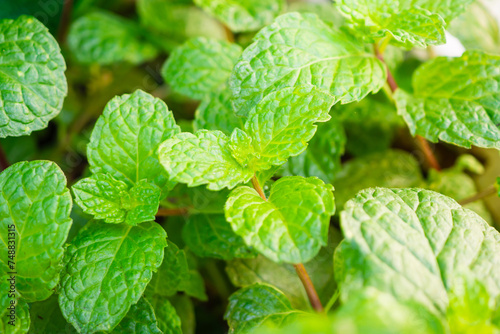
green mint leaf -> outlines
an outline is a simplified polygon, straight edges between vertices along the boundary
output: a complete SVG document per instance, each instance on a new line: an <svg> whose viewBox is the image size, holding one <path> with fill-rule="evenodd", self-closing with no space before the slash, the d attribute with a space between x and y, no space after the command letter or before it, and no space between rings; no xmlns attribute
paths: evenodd
<svg viewBox="0 0 500 334"><path fill-rule="evenodd" d="M271 188L269 200L265 202L255 190L246 186L242 186L232 191L226 203L225 210L226 218L231 225L234 231L244 239L247 245L254 247L257 251L276 262L301 263L311 260L327 242L330 217L335 211L335 207L331 185L326 185L318 178L286 177L275 182Z"/></svg>
<svg viewBox="0 0 500 334"><path fill-rule="evenodd" d="M223 87L230 76L232 70L242 51L239 45L217 40L201 37L191 39L178 48L176 48L162 68L162 75L169 84L177 91L185 95L194 99L202 99L208 94Z"/></svg>
<svg viewBox="0 0 500 334"><path fill-rule="evenodd" d="M16 287L22 298L29 302L44 300L50 296L59 281L59 272L61 268L64 251L63 247L72 224L70 214L72 203L70 192L66 187L66 179L63 173L55 163L44 161L33 161L16 163L5 170L0 174L0 219L3 228L0 232L0 238L5 241L0 244L0 252L5 255L0 261L0 273L16 272ZM10 254L8 245L15 243L15 254Z"/></svg>
<svg viewBox="0 0 500 334"><path fill-rule="evenodd" d="M160 40L163 47L166 51L171 52L187 39L194 37L205 37L223 40L227 39L227 34L223 26L216 20L202 10L193 5L192 1L148 0L137 0L137 12L142 26L148 28L148 31Z"/></svg>
<svg viewBox="0 0 500 334"><path fill-rule="evenodd" d="M256 283L266 283L276 287L284 293L290 301L293 307L301 309L308 309L310 306L306 293L293 265L287 264L278 264L260 255L258 257L250 259L235 259L227 263L226 271L232 283L238 287L244 287ZM332 227L329 232L328 246L322 247L317 256L304 265L323 304L326 305L336 289L332 264L334 251L341 239L340 232Z"/></svg>
<svg viewBox="0 0 500 334"><path fill-rule="evenodd" d="M445 32L445 22L441 16L428 10L424 7L420 7L412 6L411 1L400 1L396 5L387 0L366 2L358 0L342 0L337 3L339 10L347 19L349 27L356 33L366 38L367 42L373 42L388 35L392 37L393 41L408 48L415 46L424 48L428 45L437 45L446 43Z"/></svg>
<svg viewBox="0 0 500 334"><path fill-rule="evenodd" d="M244 258L253 257L257 254L251 248L247 247L242 238L234 233L230 225L226 220L223 214L196 214L189 217L186 225L184 226L182 234L184 240L191 251L199 257L209 257L227 260L235 258Z"/></svg>
<svg viewBox="0 0 500 334"><path fill-rule="evenodd" d="M266 323L270 323L282 326L306 315L305 312L294 310L289 301L283 293L270 285L262 284L255 284L239 290L229 297L229 304L224 317L228 322L231 332L236 334L243 333L248 333Z"/></svg>
<svg viewBox="0 0 500 334"><path fill-rule="evenodd" d="M328 122L319 124L315 136L309 142L306 150L299 155L290 157L284 167L283 175L297 175L306 177L315 176L327 183L331 183L341 168L341 163L340 159L344 152L344 147L346 143L346 138L343 126L337 120L332 120Z"/></svg>
<svg viewBox="0 0 500 334"><path fill-rule="evenodd" d="M76 203L82 208L84 212L92 215L97 219L102 219L108 223L119 223L124 222L131 225L136 225L143 222L154 220L159 206L161 191L158 187L143 180L138 182L133 187L129 188L125 182L115 180L111 175L98 173L81 180L72 187Z"/></svg>
<svg viewBox="0 0 500 334"><path fill-rule="evenodd" d="M187 295L198 299L202 301L208 301L208 296L206 295L204 281L202 276L195 270L190 270L188 279L182 282L180 286L181 291L184 291Z"/></svg>
<svg viewBox="0 0 500 334"><path fill-rule="evenodd" d="M245 119L236 115L232 103L232 94L229 88L225 87L221 91L211 92L202 100L196 111L193 125L195 130L199 130L203 129L210 130L220 130L229 136L236 127L243 128Z"/></svg>
<svg viewBox="0 0 500 334"><path fill-rule="evenodd" d="M0 61L0 80L2 84L0 90L0 137L29 135L33 131L45 128L50 120L57 116L61 110L64 98L67 93L67 83L64 73L66 65L57 42L42 23L32 17L21 16L15 20L6 19L0 21L0 47L2 54Z"/></svg>
<svg viewBox="0 0 500 334"><path fill-rule="evenodd" d="M491 53L500 54L500 27L493 14L482 2L477 1L472 3L463 14L451 21L451 22L447 29L452 35L458 38L463 46L467 49L476 49Z"/></svg>
<svg viewBox="0 0 500 334"><path fill-rule="evenodd" d="M391 294L399 301L418 303L425 309L439 317L444 317L449 303L449 293L457 276L464 274L473 274L484 286L492 299L497 298L500 292L495 281L500 278L499 233L473 212L463 208L450 198L432 191L419 189L399 189L371 188L362 191L345 205L345 209L341 214L341 225L345 238L336 252L336 276L341 288L341 296L344 301L353 293L363 287L372 287Z"/></svg>
<svg viewBox="0 0 500 334"><path fill-rule="evenodd" d="M219 131L199 130L195 134L187 133L181 133L166 141L160 146L159 155L161 163L167 171L173 181L185 183L190 187L206 184L208 189L213 190L220 190L226 187L230 189L241 183L248 182L251 178L253 174L252 170L242 166L234 159L229 150L228 145L228 137Z"/></svg>
<svg viewBox="0 0 500 334"><path fill-rule="evenodd" d="M265 170L270 168L274 165L282 165L291 156L297 156L305 150L308 142L314 135L316 131L315 122L324 122L330 119L329 111L334 102L334 97L324 91L318 89L311 85L302 85L300 86L283 88L273 92L263 98L256 107L249 114L245 126L245 131L251 139L246 139L236 150L232 150L234 157L234 153L244 151L239 147L253 146L253 150L249 152L248 162L237 160L243 165L248 164L253 170Z"/></svg>
<svg viewBox="0 0 500 334"><path fill-rule="evenodd" d="M69 334L76 334L78 333L71 324L69 324L63 316L60 309L57 295L53 295L48 299L40 302L32 303L29 310L30 313L31 323L28 333L32 334L47 333L59 333L61 332Z"/></svg>
<svg viewBox="0 0 500 334"><path fill-rule="evenodd" d="M304 2L301 1L297 2L289 2L287 8L287 12L313 13L317 15L322 20L329 24L337 27L341 27L344 23L344 17L341 15L336 6L332 6L332 4L328 2Z"/></svg>
<svg viewBox="0 0 500 334"><path fill-rule="evenodd" d="M170 302L174 307L181 321L182 334L194 334L195 332L196 323L194 307L192 300L188 296L180 294L173 296L169 299ZM175 331L174 334L178 334Z"/></svg>
<svg viewBox="0 0 500 334"><path fill-rule="evenodd" d="M157 48L146 40L141 31L141 28L133 22L122 18L114 14L102 12L94 12L81 17L72 24L68 36L68 44L72 53L80 63L95 63L106 65L122 61L134 64L138 64L156 57L158 53Z"/></svg>
<svg viewBox="0 0 500 334"><path fill-rule="evenodd" d="M159 297L155 297L150 299L150 303L154 310L158 326L162 333L169 334L183 334L181 320L174 307L167 299Z"/></svg>
<svg viewBox="0 0 500 334"><path fill-rule="evenodd" d="M96 173L109 173L114 179L124 182L131 187L141 180L146 180L157 185L161 189L172 187L172 184L168 184L168 175L158 161L157 152L159 146L162 142L180 132L180 128L176 125L174 117L163 101L137 89L133 94L128 94L113 98L107 105L103 113L99 118L92 133L87 151L91 172Z"/></svg>
<svg viewBox="0 0 500 334"><path fill-rule="evenodd" d="M236 32L255 31L267 25L272 23L273 19L283 11L286 4L285 0L246 0L242 1L228 0L195 0L194 3L202 8L228 26L231 31Z"/></svg>
<svg viewBox="0 0 500 334"><path fill-rule="evenodd" d="M110 331L124 318L132 305L138 302L153 274L159 268L162 261L166 244L166 234L162 227L153 222L146 222L134 227L126 224L108 224L94 221L88 224L79 233L67 248L65 256L65 267L61 275L59 302L62 312L67 320L80 332Z"/></svg>
<svg viewBox="0 0 500 334"><path fill-rule="evenodd" d="M112 333L118 334L139 333L164 334L163 332L159 327L153 308L149 302L144 298L140 298L137 304L131 306L129 311L117 327L115 327Z"/></svg>
<svg viewBox="0 0 500 334"><path fill-rule="evenodd" d="M360 190L378 186L382 187L401 188L422 186L424 181L419 164L415 157L409 153L398 150L391 150L384 152L371 154L348 161L342 166L342 170L338 173L333 184L335 187L335 197L336 205L339 211L343 208L345 203L356 195Z"/></svg>
<svg viewBox="0 0 500 334"><path fill-rule="evenodd" d="M177 292L182 290L182 285L184 281L189 280L190 275L189 271L188 264L184 250L180 250L177 245L170 241L168 241L168 246L165 250L164 260L159 268L157 273L154 274L145 292L146 296L151 297L155 296L168 297L173 295Z"/></svg>
<svg viewBox="0 0 500 334"><path fill-rule="evenodd" d="M0 315L1 316L0 323L0 332L8 334L27 334L30 327L30 318L29 307L25 300L19 297L19 293L15 293L16 297L10 297L11 291L12 290L11 283L8 279L12 276L6 274L1 276L0 287L2 294L0 297L0 308L1 306ZM12 305L12 300L16 304ZM15 278L13 282L15 286Z"/></svg>
<svg viewBox="0 0 500 334"><path fill-rule="evenodd" d="M347 103L362 100L368 93L378 91L384 84L386 77L386 71L384 66L374 55L367 52L364 47L352 37L337 29L328 26L324 23L314 14L289 13L278 17L274 23L261 30L255 37L255 42L246 49L234 69L230 82L231 88L235 97L234 104L238 114L246 116L262 98L277 89L306 84L311 84L328 91L335 97L335 102Z"/></svg>
<svg viewBox="0 0 500 334"><path fill-rule="evenodd" d="M398 107L398 113L403 116L412 134L420 135L433 142L440 140L460 146L469 148L473 145L486 148L495 148L500 149L500 75L497 70L500 65L500 56L486 54L479 51L468 51L459 58L448 58L440 57L426 63L417 69L413 77L414 94L410 95L402 90L398 90L395 95Z"/></svg>
<svg viewBox="0 0 500 334"><path fill-rule="evenodd" d="M340 120L346 132L347 140L346 147L346 151L353 155L358 156L366 155L377 152L387 151L391 145L393 140L396 136L399 128L404 126L404 120L398 115L394 104L387 101L381 101L374 98L368 97L357 103L353 103L346 105L336 105L332 111L332 115L336 115Z"/></svg>

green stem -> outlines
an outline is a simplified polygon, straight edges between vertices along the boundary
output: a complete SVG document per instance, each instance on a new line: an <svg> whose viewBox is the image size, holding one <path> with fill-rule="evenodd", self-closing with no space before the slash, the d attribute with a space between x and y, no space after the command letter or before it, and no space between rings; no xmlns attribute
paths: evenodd
<svg viewBox="0 0 500 334"><path fill-rule="evenodd" d="M340 294L340 290L338 289L337 289L330 299L325 307L325 312L328 312L333 306L337 300Z"/></svg>

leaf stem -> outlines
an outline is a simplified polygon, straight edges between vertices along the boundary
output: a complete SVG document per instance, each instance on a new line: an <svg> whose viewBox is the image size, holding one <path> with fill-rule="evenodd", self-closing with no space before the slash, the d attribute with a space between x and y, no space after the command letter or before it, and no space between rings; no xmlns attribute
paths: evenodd
<svg viewBox="0 0 500 334"><path fill-rule="evenodd" d="M337 300L340 295L340 291L337 287L337 289L330 299L325 307L325 312L328 312L333 306Z"/></svg>
<svg viewBox="0 0 500 334"><path fill-rule="evenodd" d="M303 264L295 264L294 266L299 277L306 291L309 300L312 307L319 312L323 312L323 307L317 293L311 280L308 273ZM254 188L263 200L268 201L259 182L255 174L251 180Z"/></svg>
<svg viewBox="0 0 500 334"><path fill-rule="evenodd" d="M428 142L426 139L419 135L416 135L416 139L427 161L430 167L438 171L441 171L441 167ZM378 43L374 43L374 50L376 57L386 65L387 71L387 83L392 93L393 93L399 88L383 57L383 50L387 44L387 40L383 40L380 47L379 47Z"/></svg>
<svg viewBox="0 0 500 334"><path fill-rule="evenodd" d="M71 16L71 12L73 7L73 0L65 0L64 3L62 12L58 29L58 34L57 38L60 44L64 43L66 39L67 34Z"/></svg>
<svg viewBox="0 0 500 334"><path fill-rule="evenodd" d="M470 197L458 201L459 204L463 206L467 204L471 203L496 193L497 189L495 185L490 185L490 186Z"/></svg>
<svg viewBox="0 0 500 334"><path fill-rule="evenodd" d="M2 171L8 168L10 165L7 158L5 153L1 145L0 146L0 171Z"/></svg>
<svg viewBox="0 0 500 334"><path fill-rule="evenodd" d="M251 180L252 184L254 188L260 196L264 201L267 201L267 199L259 182L256 176L257 175L254 175Z"/></svg>
<svg viewBox="0 0 500 334"><path fill-rule="evenodd" d="M294 266L299 277L305 289L312 307L319 312L323 312L324 310L320 300L312 282L303 264L295 264Z"/></svg>
<svg viewBox="0 0 500 334"><path fill-rule="evenodd" d="M188 213L189 212L188 208L176 208L170 209L164 208L160 208L157 213L156 216L156 217L160 217L175 216L184 215Z"/></svg>

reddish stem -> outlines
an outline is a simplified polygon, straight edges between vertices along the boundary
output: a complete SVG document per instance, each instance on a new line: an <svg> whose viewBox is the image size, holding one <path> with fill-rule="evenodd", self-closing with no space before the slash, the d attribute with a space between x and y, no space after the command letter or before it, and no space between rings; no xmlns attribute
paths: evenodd
<svg viewBox="0 0 500 334"><path fill-rule="evenodd" d="M310 278L303 264L296 264L294 266L299 277L305 289L312 307L319 312L323 312L324 309L318 295Z"/></svg>
<svg viewBox="0 0 500 334"><path fill-rule="evenodd" d="M188 208L178 208L172 209L160 208L157 213L156 216L157 217L176 216L184 215L188 213Z"/></svg>
<svg viewBox="0 0 500 334"><path fill-rule="evenodd" d="M2 171L8 168L10 165L7 158L5 153L1 145L0 146L0 171Z"/></svg>

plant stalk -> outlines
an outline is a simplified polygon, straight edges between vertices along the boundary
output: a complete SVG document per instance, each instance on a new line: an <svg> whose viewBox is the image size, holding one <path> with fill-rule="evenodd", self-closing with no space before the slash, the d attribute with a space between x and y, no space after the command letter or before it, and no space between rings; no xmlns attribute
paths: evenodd
<svg viewBox="0 0 500 334"><path fill-rule="evenodd" d="M416 135L416 139L430 167L438 171L441 171L441 167L436 157L431 149L429 144L427 140L420 135ZM394 78L387 65L386 64L387 72L387 83L390 88L391 92L393 93L399 88ZM385 64L385 61L381 49L377 43L374 43L374 51L377 58Z"/></svg>
<svg viewBox="0 0 500 334"><path fill-rule="evenodd" d="M295 264L294 266L299 277L305 289L312 307L318 312L323 312L324 310L320 300L312 282L303 264Z"/></svg>
<svg viewBox="0 0 500 334"><path fill-rule="evenodd" d="M0 171L2 171L8 168L10 165L7 158L5 153L1 145L0 146Z"/></svg>
<svg viewBox="0 0 500 334"><path fill-rule="evenodd" d="M73 0L65 0L64 3L62 12L58 29L58 34L57 38L60 44L62 44L65 42L70 22L71 17L71 13L73 6Z"/></svg>
<svg viewBox="0 0 500 334"><path fill-rule="evenodd" d="M315 310L319 312L323 312L324 310L320 300L313 284L303 264L294 264L297 273L306 291L309 300L311 305ZM268 201L259 182L255 174L252 178L252 184L254 188L263 200Z"/></svg>
<svg viewBox="0 0 500 334"><path fill-rule="evenodd" d="M459 204L463 206L467 204L471 203L486 197L496 193L497 189L495 185L490 185L490 186L470 197L458 201Z"/></svg>
<svg viewBox="0 0 500 334"><path fill-rule="evenodd" d="M173 208L175 209L160 208L155 216L158 217L177 216L184 215L188 213L188 208Z"/></svg>

